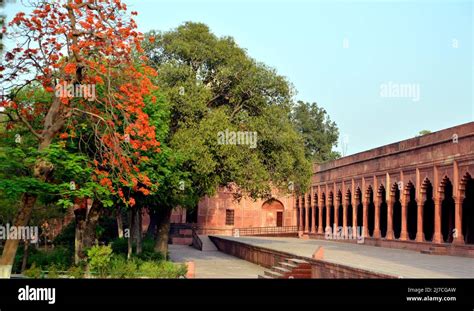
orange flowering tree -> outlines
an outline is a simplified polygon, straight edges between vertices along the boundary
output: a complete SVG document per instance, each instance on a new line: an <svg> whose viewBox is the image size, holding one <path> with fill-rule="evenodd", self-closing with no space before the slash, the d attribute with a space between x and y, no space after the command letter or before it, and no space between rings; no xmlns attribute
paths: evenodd
<svg viewBox="0 0 474 311"><path fill-rule="evenodd" d="M37 147L40 152L61 140L74 139L80 142L94 169L93 179L129 205L134 205L134 197L123 193L125 189L148 194L156 185L139 167L139 163L147 160L143 156L144 152L159 152L159 143L155 136L155 128L150 124L148 115L144 111L145 101L153 100L154 85L152 79L157 73L145 64L146 59L140 57L142 36L133 18L136 12L128 13L126 5L119 0L40 0L33 3L31 14L19 13L2 30L6 38L14 39L17 43L16 47L6 52L0 66L0 82L7 96L0 101L0 111L8 121L7 129L14 129L14 124L18 123L27 128L37 140ZM23 226L28 223L36 198L36 194L24 193L14 225ZM38 157L32 170L32 176L46 183L55 167L47 159ZM50 100L38 102L18 95L26 89L40 87L50 95ZM12 265L18 244L18 240L7 240L0 265Z"/></svg>

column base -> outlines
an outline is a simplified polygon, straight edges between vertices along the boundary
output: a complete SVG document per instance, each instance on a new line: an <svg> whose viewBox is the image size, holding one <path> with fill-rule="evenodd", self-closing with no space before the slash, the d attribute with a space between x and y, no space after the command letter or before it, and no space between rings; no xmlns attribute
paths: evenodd
<svg viewBox="0 0 474 311"><path fill-rule="evenodd" d="M453 239L453 244L460 245L464 245L465 243L464 238L462 234L458 234L456 238Z"/></svg>
<svg viewBox="0 0 474 311"><path fill-rule="evenodd" d="M385 238L387 240L394 240L394 232L392 231L387 231Z"/></svg>
<svg viewBox="0 0 474 311"><path fill-rule="evenodd" d="M400 235L400 236L399 240L404 241L406 241L408 238L407 232L403 232L403 230Z"/></svg>
<svg viewBox="0 0 474 311"><path fill-rule="evenodd" d="M372 238L379 239L381 238L381 233L380 229L374 229L373 233Z"/></svg>
<svg viewBox="0 0 474 311"><path fill-rule="evenodd" d="M433 240L432 238L433 243L438 243L438 244L442 243L443 239L442 241L442 237L441 233L437 233L435 232L433 236Z"/></svg>
<svg viewBox="0 0 474 311"><path fill-rule="evenodd" d="M422 233L417 233L415 240L417 242L424 242L424 234Z"/></svg>

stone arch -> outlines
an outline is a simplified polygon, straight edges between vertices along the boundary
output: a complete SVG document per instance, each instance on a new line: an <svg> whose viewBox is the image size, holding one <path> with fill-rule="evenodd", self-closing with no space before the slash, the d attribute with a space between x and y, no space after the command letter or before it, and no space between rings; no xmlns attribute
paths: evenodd
<svg viewBox="0 0 474 311"><path fill-rule="evenodd" d="M416 240L417 228L417 218L418 208L416 200L416 189L413 183L409 181L406 186L405 191L406 189L407 201L407 209L406 213L407 221L407 229L408 239L412 240Z"/></svg>
<svg viewBox="0 0 474 311"><path fill-rule="evenodd" d="M357 209L356 213L357 217L357 227L363 228L363 210L362 197L362 193L359 187L356 190L355 194L355 198L357 203Z"/></svg>
<svg viewBox="0 0 474 311"><path fill-rule="evenodd" d="M320 208L318 199L318 195L316 192L314 195L313 203L313 207L315 215L314 220L315 218L315 224L314 224L316 231L319 225L319 210Z"/></svg>
<svg viewBox="0 0 474 311"><path fill-rule="evenodd" d="M305 196L303 195L302 194L301 205L301 214L300 218L302 222L301 227L301 228L303 231L305 227L306 229L306 216L305 218L306 212Z"/></svg>
<svg viewBox="0 0 474 311"><path fill-rule="evenodd" d="M271 198L262 203L262 204L261 208L264 214L265 219L264 220L265 226L283 226L284 221L283 216L284 211L284 207L283 203L279 200L275 198Z"/></svg>
<svg viewBox="0 0 474 311"><path fill-rule="evenodd" d="M338 198L337 202L338 202L339 205L337 206L338 220L337 227L342 227L343 225L343 207L344 201L343 203L343 198L341 190L339 190L337 194Z"/></svg>
<svg viewBox="0 0 474 311"><path fill-rule="evenodd" d="M311 194L308 194L307 198L308 204L307 203L308 213L308 230L311 230L312 226L312 212L313 206L312 201Z"/></svg>
<svg viewBox="0 0 474 311"><path fill-rule="evenodd" d="M461 186L464 193L464 198L462 202L462 233L466 244L474 244L474 180L468 172L463 177L461 182Z"/></svg>
<svg viewBox="0 0 474 311"><path fill-rule="evenodd" d="M444 242L449 243L453 242L453 235L455 227L455 205L453 193L453 186L451 181L446 175L441 182L440 191L443 195L443 199L441 205L441 231Z"/></svg>
<svg viewBox="0 0 474 311"><path fill-rule="evenodd" d="M284 204L279 200L275 198L271 198L262 203L262 209L283 210L284 210Z"/></svg>
<svg viewBox="0 0 474 311"><path fill-rule="evenodd" d="M326 218L327 220L327 209L326 207L327 203L326 199L326 195L323 191L322 196L322 203L321 207L322 211L322 227L323 231L326 230L327 223Z"/></svg>
<svg viewBox="0 0 474 311"><path fill-rule="evenodd" d="M386 197L386 191L384 185L380 185L378 192L378 195L379 193L381 199L379 203L380 203L380 209L379 226L382 238L386 237L387 231L388 211L388 207Z"/></svg>
<svg viewBox="0 0 474 311"><path fill-rule="evenodd" d="M423 210L423 233L425 241L432 241L434 232L434 216L435 218L434 208L433 187L430 180L427 178L425 178L421 186L421 190L424 195Z"/></svg>
<svg viewBox="0 0 474 311"><path fill-rule="evenodd" d="M367 225L368 235L372 237L374 232L375 224L375 211L374 196L374 192L371 185L369 185L366 191L367 205Z"/></svg>
<svg viewBox="0 0 474 311"><path fill-rule="evenodd" d="M402 216L401 197L401 191L400 191L398 183L394 183L392 186L391 191L393 198L392 218L393 224L392 222L393 228L394 238L399 240L401 233Z"/></svg>
<svg viewBox="0 0 474 311"><path fill-rule="evenodd" d="M300 201L298 196L297 195L295 204L296 210L296 222L297 228L300 228Z"/></svg>
<svg viewBox="0 0 474 311"><path fill-rule="evenodd" d="M329 212L329 222L328 227L330 227L333 231L334 227L333 229L335 219L335 215L334 200L334 195L332 191L329 194L328 202Z"/></svg>
<svg viewBox="0 0 474 311"><path fill-rule="evenodd" d="M350 190L347 190L346 194L347 208L346 213L346 217L347 221L345 225L348 227L352 227L353 225L353 213L352 198L352 194Z"/></svg>

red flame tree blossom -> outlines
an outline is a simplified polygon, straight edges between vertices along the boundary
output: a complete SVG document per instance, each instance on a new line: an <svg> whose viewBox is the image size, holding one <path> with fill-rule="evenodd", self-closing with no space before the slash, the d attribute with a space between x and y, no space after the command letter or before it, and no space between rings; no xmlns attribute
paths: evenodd
<svg viewBox="0 0 474 311"><path fill-rule="evenodd" d="M75 136L77 125L87 120L94 138L91 148L96 169L94 178L101 184L107 186L112 193L123 194L123 189L133 189L147 194L153 182L137 168L143 151L159 151L159 143L155 137L155 128L150 125L148 115L144 112L145 100L152 97L155 87L151 81L157 72L145 65L146 59L138 56L142 51L140 44L142 37L133 18L127 12L127 7L119 0L36 0L31 14L18 13L2 32L8 37L18 42L16 47L5 53L5 58L0 67L0 82L9 97L0 101L1 113L7 116L11 123L20 122L38 139L38 150L46 149L56 140ZM52 96L48 103L16 100L16 94L30 87L41 87ZM66 85L95 85L96 96L72 97L59 95L57 88ZM36 197L25 193L19 213L15 221L16 225L27 225ZM32 172L36 178L46 181L52 168L45 160L38 159ZM11 244L5 246L3 264L9 264L11 258L5 261L5 253L18 247ZM122 196L128 203L133 205L133 198Z"/></svg>

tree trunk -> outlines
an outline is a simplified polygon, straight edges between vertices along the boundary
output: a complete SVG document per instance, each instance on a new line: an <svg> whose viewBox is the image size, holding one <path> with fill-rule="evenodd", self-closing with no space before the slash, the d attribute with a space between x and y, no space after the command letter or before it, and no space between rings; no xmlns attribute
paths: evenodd
<svg viewBox="0 0 474 311"><path fill-rule="evenodd" d="M9 278L11 273L11 269L15 258L19 243L19 240L15 239L11 239L6 241L0 261L0 277L5 277ZM37 194L25 193L22 198L20 207L17 214L14 222L14 226L27 226L31 217L32 212L37 198ZM33 176L38 179L45 182L49 180L51 171L53 170L53 165L45 160L41 158L37 160L33 169ZM56 133L49 132L42 137L43 138L38 147L39 152L49 147Z"/></svg>
<svg viewBox="0 0 474 311"><path fill-rule="evenodd" d="M19 243L19 239L8 239L5 243L2 255L0 259L0 265L5 275L0 275L0 277L4 277L9 278ZM29 221L31 217L32 211L37 198L37 196L26 193L22 196L21 205L19 211L16 217L14 222L14 226L18 227L22 226L27 226Z"/></svg>
<svg viewBox="0 0 474 311"><path fill-rule="evenodd" d="M24 251L22 263L21 269L21 273L22 273L26 270L28 258L29 252L29 246L30 244L28 239L27 238L24 242Z"/></svg>
<svg viewBox="0 0 474 311"><path fill-rule="evenodd" d="M85 249L92 247L96 241L96 227L100 216L101 208L100 201L95 200L92 205L91 209L87 213L87 207L82 207L74 211L76 218L75 245L75 265L79 264L80 261L85 260L86 256Z"/></svg>
<svg viewBox="0 0 474 311"><path fill-rule="evenodd" d="M166 260L168 256L168 244L170 225L170 220L172 208L168 207L160 207L156 214L157 218L156 222L157 226L156 234L155 239L155 245L154 250L161 253Z"/></svg>
<svg viewBox="0 0 474 311"><path fill-rule="evenodd" d="M138 255L142 253L142 209L140 208L136 208L136 254Z"/></svg>
<svg viewBox="0 0 474 311"><path fill-rule="evenodd" d="M124 237L123 222L121 210L121 208L119 207L116 212L116 219L118 232L118 236L119 238L123 238Z"/></svg>
<svg viewBox="0 0 474 311"><path fill-rule="evenodd" d="M135 214L132 207L129 210L129 231L128 244L127 259L130 260L132 256L133 248L133 242L135 234Z"/></svg>
<svg viewBox="0 0 474 311"><path fill-rule="evenodd" d="M148 208L148 212L150 220L149 227L148 225L146 236L150 238L154 238L156 233L156 219L157 221L156 213L156 209L152 208Z"/></svg>
<svg viewBox="0 0 474 311"><path fill-rule="evenodd" d="M84 257L83 250L84 248L83 243L83 239L87 209L88 208L81 208L74 210L76 224L75 222L75 241L74 258L74 262L77 266Z"/></svg>
<svg viewBox="0 0 474 311"><path fill-rule="evenodd" d="M101 211L101 204L99 200L94 200L94 201L87 215L84 230L83 241L83 245L84 249L89 248L96 244L98 238L96 234L96 228L100 217Z"/></svg>

